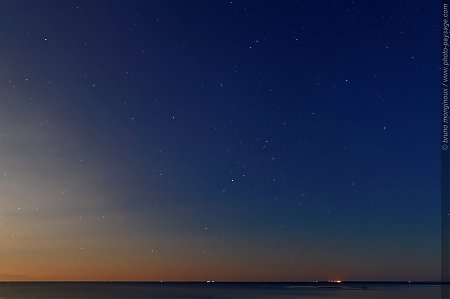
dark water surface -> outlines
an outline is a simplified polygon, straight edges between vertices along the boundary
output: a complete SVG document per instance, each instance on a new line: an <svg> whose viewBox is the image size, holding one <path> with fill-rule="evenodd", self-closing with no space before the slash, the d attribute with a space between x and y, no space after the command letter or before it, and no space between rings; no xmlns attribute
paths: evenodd
<svg viewBox="0 0 450 299"><path fill-rule="evenodd" d="M438 284L426 283L415 284L410 283L325 283L189 283L123 282L8 282L2 282L0 286L0 298L149 298L170 299L179 298L219 298L223 299L240 298L288 299L301 298L315 299L320 298L362 298L391 299L410 298L435 299L440 298L441 288Z"/></svg>

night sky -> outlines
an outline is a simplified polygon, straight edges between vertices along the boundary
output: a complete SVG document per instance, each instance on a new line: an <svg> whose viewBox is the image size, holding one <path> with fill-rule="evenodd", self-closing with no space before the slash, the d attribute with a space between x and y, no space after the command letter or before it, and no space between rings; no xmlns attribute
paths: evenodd
<svg viewBox="0 0 450 299"><path fill-rule="evenodd" d="M439 280L440 218L439 203L440 115L440 1L278 1L98 1L9 1L0 2L0 280L225 280L229 281L372 280Z"/></svg>

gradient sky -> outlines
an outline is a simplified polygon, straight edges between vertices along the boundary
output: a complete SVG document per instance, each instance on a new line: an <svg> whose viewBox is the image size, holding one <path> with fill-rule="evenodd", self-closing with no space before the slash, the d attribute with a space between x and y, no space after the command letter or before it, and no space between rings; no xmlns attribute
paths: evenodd
<svg viewBox="0 0 450 299"><path fill-rule="evenodd" d="M439 206L440 109L439 84L440 6L429 1L274 1L34 1L13 0L0 2L0 280L310 280L335 279L358 280L439 280L440 217Z"/></svg>

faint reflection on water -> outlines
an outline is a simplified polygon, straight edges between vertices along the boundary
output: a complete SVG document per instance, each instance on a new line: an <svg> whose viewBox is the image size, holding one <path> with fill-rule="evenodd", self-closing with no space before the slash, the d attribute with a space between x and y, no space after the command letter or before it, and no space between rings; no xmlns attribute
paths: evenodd
<svg viewBox="0 0 450 299"><path fill-rule="evenodd" d="M404 298L413 299L435 299L440 298L440 286L428 284L413 285L409 284L363 284L359 283L345 284L283 283L126 283L76 283L67 282L61 283L57 282L41 283L5 283L0 283L0 298L116 298L183 299L193 299L197 298L206 299L218 298L223 299L289 299L300 298L316 299L320 298L351 299L361 298L384 299L400 299Z"/></svg>

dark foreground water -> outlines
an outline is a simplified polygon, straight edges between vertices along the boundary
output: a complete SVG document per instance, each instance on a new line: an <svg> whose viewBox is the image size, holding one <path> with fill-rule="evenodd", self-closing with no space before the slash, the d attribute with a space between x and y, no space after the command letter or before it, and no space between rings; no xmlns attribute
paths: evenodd
<svg viewBox="0 0 450 299"><path fill-rule="evenodd" d="M393 299L408 298L435 299L440 298L441 289L439 285L430 283L426 284L402 283L342 283L338 284L330 283L195 283L180 283L116 282L110 283L48 282L44 283L22 282L18 283L4 282L0 284L0 298L149 298L153 299L180 298L186 299L203 298L211 298L229 299L233 298L250 299L283 299L306 298L310 299L327 298L333 298L337 299L352 298Z"/></svg>

